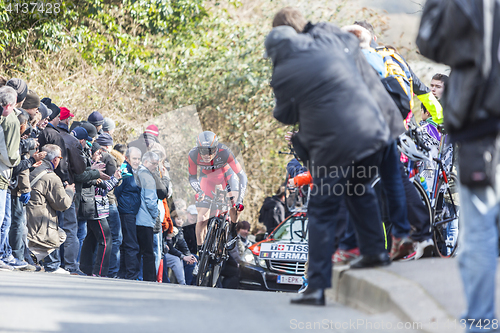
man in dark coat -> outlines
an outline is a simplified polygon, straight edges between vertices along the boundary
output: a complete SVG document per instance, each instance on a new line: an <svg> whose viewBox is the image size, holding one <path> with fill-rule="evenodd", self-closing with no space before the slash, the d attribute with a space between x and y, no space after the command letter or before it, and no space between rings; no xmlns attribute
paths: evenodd
<svg viewBox="0 0 500 333"><path fill-rule="evenodd" d="M336 220L331 216L337 216L343 196L359 233L366 242L360 242L361 255L358 261L359 267L387 265L390 261L385 245L385 239L376 195L371 185L390 137L390 131L376 102L373 98L356 65L356 61L366 61L359 49L359 43L354 36L340 31L337 27L324 23L318 24L306 34L299 34L305 25L299 30L273 22L275 27L267 37L265 44L267 53L274 65L272 84L276 99L275 118L286 124L300 123L300 130L292 139L294 147L311 172L314 184L309 204L309 288L292 303L324 305L324 289L331 287L331 259L335 246Z"/></svg>
<svg viewBox="0 0 500 333"><path fill-rule="evenodd" d="M500 35L500 6L497 1L489 0L476 1L466 0L462 1L454 0L446 1L428 0L425 5L417 41L420 50L423 55L433 60L450 66L452 70L441 101L444 107L444 125L452 140L458 143L458 164L460 180L459 192L460 204L460 244L459 266L467 302L467 309L462 319L468 323L466 332L496 331L496 327L485 326L484 323L496 322L495 299L496 274L498 261L498 251L499 183L498 166L500 119L500 63L498 54Z"/></svg>

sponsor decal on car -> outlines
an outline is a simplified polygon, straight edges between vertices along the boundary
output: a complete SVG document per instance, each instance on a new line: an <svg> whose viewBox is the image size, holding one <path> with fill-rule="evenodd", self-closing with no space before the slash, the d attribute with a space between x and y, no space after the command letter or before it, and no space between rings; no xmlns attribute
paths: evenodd
<svg viewBox="0 0 500 333"><path fill-rule="evenodd" d="M308 255L308 245L293 244L279 243L262 243L261 246L259 258L266 260L272 260L295 261L307 261Z"/></svg>

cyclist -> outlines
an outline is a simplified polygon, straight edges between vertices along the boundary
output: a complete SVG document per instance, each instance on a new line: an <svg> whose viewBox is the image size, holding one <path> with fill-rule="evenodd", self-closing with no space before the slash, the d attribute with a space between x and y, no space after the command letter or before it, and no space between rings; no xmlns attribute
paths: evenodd
<svg viewBox="0 0 500 333"><path fill-rule="evenodd" d="M208 220L211 212L209 211L212 194L218 185L222 185L227 191L233 207L230 208L231 230L232 236L235 236L235 225L238 221L239 212L243 209L242 202L245 194L247 182L247 177L239 162L236 159L234 155L228 147L218 141L217 135L210 131L204 131L197 137L197 146L190 151L188 156L189 164L189 180L192 187L197 193L197 201L196 206L198 213L196 228L196 235L198 250L200 250L206 235ZM198 167L200 167L200 177L197 176Z"/></svg>

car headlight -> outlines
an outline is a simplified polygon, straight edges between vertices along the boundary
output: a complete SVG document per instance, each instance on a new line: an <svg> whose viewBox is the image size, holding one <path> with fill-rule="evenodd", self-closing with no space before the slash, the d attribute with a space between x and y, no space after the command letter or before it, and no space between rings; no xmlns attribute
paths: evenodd
<svg viewBox="0 0 500 333"><path fill-rule="evenodd" d="M261 266L263 268L267 268L266 261L264 259L256 258L256 260L259 266Z"/></svg>
<svg viewBox="0 0 500 333"><path fill-rule="evenodd" d="M256 264L256 260L254 254L249 249L245 249L244 253L243 254L243 261L244 261L250 264Z"/></svg>

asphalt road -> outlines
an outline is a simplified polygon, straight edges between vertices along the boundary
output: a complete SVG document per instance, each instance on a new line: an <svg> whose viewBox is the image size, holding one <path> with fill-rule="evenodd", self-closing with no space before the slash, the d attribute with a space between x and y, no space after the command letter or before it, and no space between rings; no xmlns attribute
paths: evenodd
<svg viewBox="0 0 500 333"><path fill-rule="evenodd" d="M370 315L329 301L327 307L318 307L290 305L289 301L293 294L234 290L216 289L100 278L55 275L47 273L0 272L0 332L201 332L205 333L218 332L235 332L239 333L317 331L342 332L416 332L415 330L402 328L404 324L409 327L410 323L402 323L392 314Z"/></svg>

